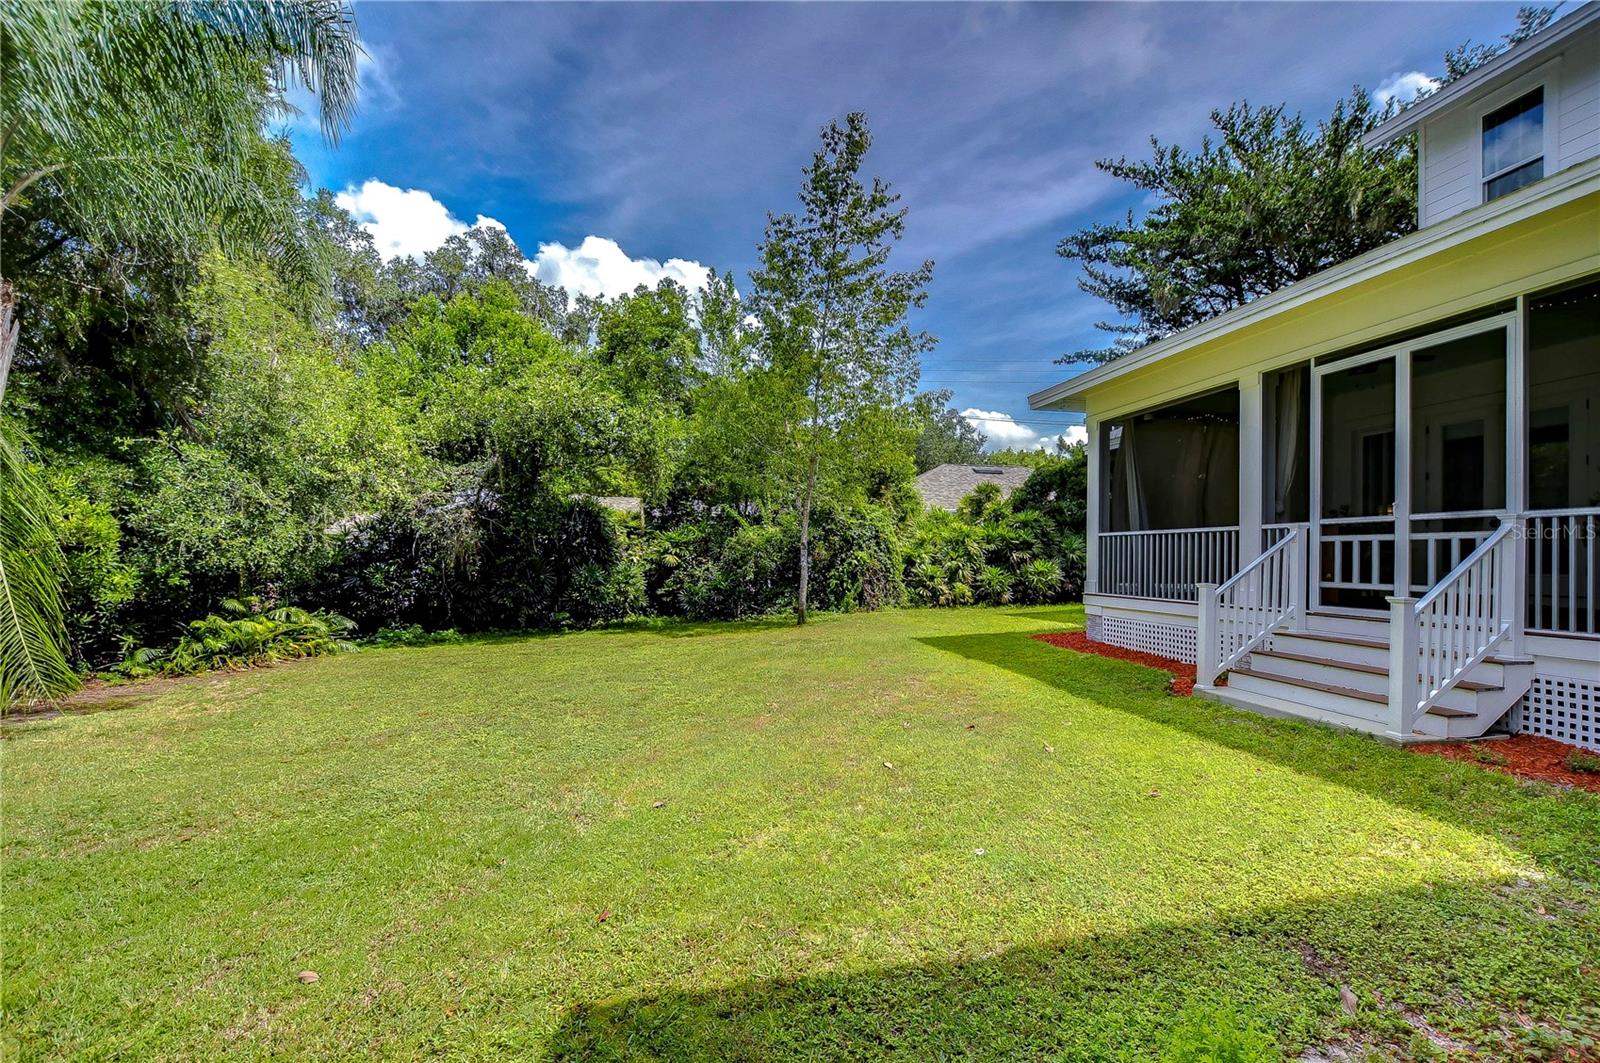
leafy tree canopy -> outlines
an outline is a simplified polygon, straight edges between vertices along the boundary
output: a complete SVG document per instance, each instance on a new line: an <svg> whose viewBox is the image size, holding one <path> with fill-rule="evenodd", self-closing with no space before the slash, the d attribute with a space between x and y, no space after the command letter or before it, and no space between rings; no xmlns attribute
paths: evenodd
<svg viewBox="0 0 1600 1063"><path fill-rule="evenodd" d="M916 444L915 459L916 471L920 473L943 464L980 461L988 437L957 411L948 406L954 392L946 388L918 394L913 403L913 416L920 429Z"/></svg>
<svg viewBox="0 0 1600 1063"><path fill-rule="evenodd" d="M1533 36L1548 26L1563 4L1544 6L1524 6L1518 9L1515 28L1495 43L1477 43L1469 40L1445 53L1443 60L1445 73L1440 80L1441 87L1461 78L1511 48Z"/></svg>
<svg viewBox="0 0 1600 1063"><path fill-rule="evenodd" d="M1105 362L1305 278L1416 229L1416 153L1412 137L1372 150L1361 146L1361 137L1394 112L1395 104L1380 108L1359 86L1314 127L1282 106L1255 108L1244 102L1210 114L1216 137L1206 137L1196 153L1152 139L1150 161L1102 160L1096 166L1156 198L1156 206L1138 220L1131 211L1121 224L1095 224L1066 237L1057 245L1060 256L1083 263L1079 288L1108 302L1122 318L1097 325L1115 337L1110 346L1067 353L1061 362ZM1520 7L1515 28L1493 44L1465 42L1444 55L1442 85L1456 80L1549 26L1560 5Z"/></svg>
<svg viewBox="0 0 1600 1063"><path fill-rule="evenodd" d="M1151 160L1101 160L1096 166L1156 198L1157 204L1141 219L1130 212L1122 223L1092 225L1061 240L1057 253L1083 264L1079 288L1108 302L1124 319L1097 326L1117 337L1109 347L1075 352L1060 360L1104 362L1295 282L1415 229L1416 161L1409 144L1397 143L1376 149L1362 147L1361 138L1387 114L1358 88L1314 126L1282 107L1252 107L1246 102L1210 114L1217 139L1207 136L1196 152L1151 140Z"/></svg>

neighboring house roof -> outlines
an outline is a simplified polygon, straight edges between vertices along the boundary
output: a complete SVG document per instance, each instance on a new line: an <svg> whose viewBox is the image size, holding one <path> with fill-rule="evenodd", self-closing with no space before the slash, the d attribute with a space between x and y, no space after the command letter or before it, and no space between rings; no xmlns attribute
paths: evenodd
<svg viewBox="0 0 1600 1063"><path fill-rule="evenodd" d="M1363 139L1364 146L1376 147L1412 132L1428 119L1458 104L1491 92L1525 74L1540 64L1551 51L1588 27L1600 22L1600 2L1590 0L1543 30L1441 89L1419 100L1369 132Z"/></svg>
<svg viewBox="0 0 1600 1063"><path fill-rule="evenodd" d="M992 483L999 487L1003 496L1008 496L1027 480L1032 470L1025 466L994 466L959 464L944 464L924 472L916 478L916 488L926 507L955 511L961 500L981 484Z"/></svg>
<svg viewBox="0 0 1600 1063"><path fill-rule="evenodd" d="M632 496L593 496L594 501L607 508L629 514L643 514L643 504L641 498Z"/></svg>
<svg viewBox="0 0 1600 1063"><path fill-rule="evenodd" d="M1109 362L1029 395L1029 408L1084 412L1084 393L1109 381L1260 322L1282 312L1364 282L1410 262L1414 262L1600 191L1600 157L1570 167L1500 198L1467 210L1341 263Z"/></svg>
<svg viewBox="0 0 1600 1063"><path fill-rule="evenodd" d="M643 516L644 512L642 499L634 496L600 496L576 493L569 496L574 500L586 499L594 502L603 507L622 514Z"/></svg>

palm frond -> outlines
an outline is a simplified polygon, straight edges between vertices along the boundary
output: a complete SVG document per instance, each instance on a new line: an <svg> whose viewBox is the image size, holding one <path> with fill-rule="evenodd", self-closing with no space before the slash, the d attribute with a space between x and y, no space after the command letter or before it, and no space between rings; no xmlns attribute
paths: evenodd
<svg viewBox="0 0 1600 1063"><path fill-rule="evenodd" d="M213 3L131 0L39 5L28 0L0 0L0 112L10 120L0 150L0 218L45 191L79 235L134 244L154 238L184 242L214 238L238 240L265 254L300 254L291 204L263 202L250 171L260 166L261 126L291 83L302 83L317 96L324 133L333 140L348 126L356 103L358 45L349 8L342 0L314 0Z"/></svg>
<svg viewBox="0 0 1600 1063"><path fill-rule="evenodd" d="M21 438L4 421L0 421L0 708L18 701L55 697L74 689L79 681L64 657L65 636L60 595L60 577L65 562L46 516L49 502L24 457Z"/></svg>

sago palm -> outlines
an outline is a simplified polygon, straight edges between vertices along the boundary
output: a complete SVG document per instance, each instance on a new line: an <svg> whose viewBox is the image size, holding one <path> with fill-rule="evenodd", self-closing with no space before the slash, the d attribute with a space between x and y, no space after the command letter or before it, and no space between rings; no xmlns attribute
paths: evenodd
<svg viewBox="0 0 1600 1063"><path fill-rule="evenodd" d="M0 240L26 226L42 227L43 243L77 241L93 245L216 242L281 259L298 253L300 228L292 204L263 195L254 174L278 162L261 134L265 120L284 107L283 88L297 82L316 95L324 133L334 140L350 119L356 98L358 45L350 8L341 0L198 3L185 0L93 0L71 3L0 0ZM14 433L0 452L0 704L61 693L75 681L64 656L59 592L60 553L50 536L45 497L31 477ZM22 315L9 280L0 276L0 410Z"/></svg>

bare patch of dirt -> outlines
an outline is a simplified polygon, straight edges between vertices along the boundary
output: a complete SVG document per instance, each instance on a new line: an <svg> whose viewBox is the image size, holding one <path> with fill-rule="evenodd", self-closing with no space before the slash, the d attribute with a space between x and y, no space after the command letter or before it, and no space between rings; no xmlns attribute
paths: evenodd
<svg viewBox="0 0 1600 1063"><path fill-rule="evenodd" d="M104 711L134 708L170 691L196 687L220 687L242 673L300 666L317 658L292 658L241 669L222 670L186 676L145 678L140 680L112 682L96 678L89 679L76 691L64 698L15 708L0 716L0 728L58 718L64 715L83 715Z"/></svg>
<svg viewBox="0 0 1600 1063"><path fill-rule="evenodd" d="M97 679L88 680L76 691L66 697L52 701L20 706L7 712L0 719L0 725L18 725L72 715L135 707L171 689L211 678L207 676L157 678L125 683L112 683Z"/></svg>

